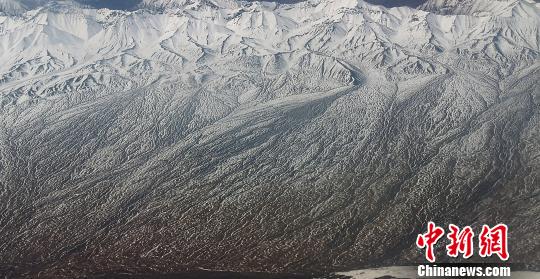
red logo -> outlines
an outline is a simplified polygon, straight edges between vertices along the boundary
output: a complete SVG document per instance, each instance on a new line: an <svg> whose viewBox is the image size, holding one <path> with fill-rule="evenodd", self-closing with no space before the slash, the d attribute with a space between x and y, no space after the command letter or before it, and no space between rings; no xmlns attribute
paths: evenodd
<svg viewBox="0 0 540 279"><path fill-rule="evenodd" d="M471 227L467 226L462 230L458 227L450 223L449 228L451 232L446 236L450 240L450 244L446 246L447 250L447 255L451 257L458 257L459 253L462 253L465 259L470 258L473 254L473 241L474 233Z"/></svg>
<svg viewBox="0 0 540 279"><path fill-rule="evenodd" d="M435 262L434 246L440 238L444 235L444 231L441 227L437 227L434 222L428 222L428 233L418 235L417 241L416 243L419 248L423 248L426 247L426 259L431 262Z"/></svg>
<svg viewBox="0 0 540 279"><path fill-rule="evenodd" d="M478 238L479 254L482 257L490 257L495 253L501 260L505 261L509 259L508 246L508 227L502 223L491 228L487 225L483 225L481 233ZM461 253L464 259L472 257L474 247L473 242L475 234L469 225L461 229L456 225L450 224L447 236L449 243L446 247L447 256L457 258ZM425 249L425 257L430 262L435 262L435 254L434 247L436 244L445 233L444 229L435 225L433 222L429 222L427 232L423 234L419 234L417 238L416 245L421 249Z"/></svg>
<svg viewBox="0 0 540 279"><path fill-rule="evenodd" d="M508 227L504 224L500 224L492 228L485 225L483 227L481 233L479 237L479 244L480 250L479 255L482 257L489 257L493 255L493 254L497 254L501 260L505 261L509 258L507 238L508 231Z"/></svg>

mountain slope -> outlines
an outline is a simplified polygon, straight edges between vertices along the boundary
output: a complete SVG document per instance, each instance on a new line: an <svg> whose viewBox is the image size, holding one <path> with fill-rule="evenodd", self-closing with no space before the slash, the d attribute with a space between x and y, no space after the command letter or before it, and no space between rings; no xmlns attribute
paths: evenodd
<svg viewBox="0 0 540 279"><path fill-rule="evenodd" d="M531 1L501 1L487 7L486 1L428 1L417 9L405 7L387 8L355 0L314 0L291 4L221 0L199 0L143 1L135 11L94 9L69 1L56 1L22 9L3 0L0 30L0 262L9 276L69 278L120 270L128 272L171 272L198 269L249 271L332 271L378 264L406 264L422 260L413 240L428 221L478 226L503 222L511 227L511 260L537 269L540 259L538 251L540 158L539 77L539 5Z"/></svg>

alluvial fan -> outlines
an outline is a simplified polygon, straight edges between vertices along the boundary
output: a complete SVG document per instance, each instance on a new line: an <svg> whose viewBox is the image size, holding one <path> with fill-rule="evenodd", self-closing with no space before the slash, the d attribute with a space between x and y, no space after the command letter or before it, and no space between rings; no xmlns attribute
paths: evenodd
<svg viewBox="0 0 540 279"><path fill-rule="evenodd" d="M375 265L411 264L423 260L413 241L428 221L466 225L506 223L510 229L510 260L534 268L540 267L540 5L531 0L426 1L417 8L379 6L359 0L312 0L291 4L226 0L144 0L131 11L100 9L69 0L45 1L0 0L0 267L7 277L71 278L118 271L171 273L197 269L278 272L324 272Z"/></svg>

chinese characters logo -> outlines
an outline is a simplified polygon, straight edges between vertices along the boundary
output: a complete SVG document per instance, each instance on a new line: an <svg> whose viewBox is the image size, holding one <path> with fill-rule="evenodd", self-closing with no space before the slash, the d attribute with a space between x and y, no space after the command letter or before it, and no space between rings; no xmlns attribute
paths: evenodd
<svg viewBox="0 0 540 279"><path fill-rule="evenodd" d="M478 238L479 256L484 257L489 257L496 255L505 262L509 258L507 237L508 239L508 227L502 223L493 227L484 225ZM446 246L447 255L454 258L462 254L465 259L470 258L473 254L474 247L473 240L475 235L471 227L467 226L462 229L455 225L449 224L449 232L446 236L450 243ZM416 245L420 248L425 250L425 256L428 261L433 263L436 260L434 251L434 247L439 240L444 236L445 230L441 227L436 226L434 222L429 222L427 232L423 234L419 234L417 238Z"/></svg>

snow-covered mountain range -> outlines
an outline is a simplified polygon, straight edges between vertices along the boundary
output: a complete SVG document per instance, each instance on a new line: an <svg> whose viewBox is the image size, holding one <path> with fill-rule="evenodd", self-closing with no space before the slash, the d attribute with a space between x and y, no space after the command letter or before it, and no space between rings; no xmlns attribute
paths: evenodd
<svg viewBox="0 0 540 279"><path fill-rule="evenodd" d="M540 67L540 4L530 0L427 0L415 7L387 7L358 0L309 0L291 4L226 0L143 0L130 10L97 9L88 3L65 0L0 0L0 264L9 267L6 272L57 278L113 270L169 272L199 268L247 271L329 271L382 263L397 264L416 262L423 256L414 247L414 237L428 220L475 226L491 222L507 222L512 229L513 259L534 267L539 265L540 194Z"/></svg>
<svg viewBox="0 0 540 279"><path fill-rule="evenodd" d="M464 1L429 1L420 6L425 10L417 10L405 7L389 9L355 0L307 1L292 5L279 5L265 2L243 3L232 0L185 0L142 1L140 9L132 12L89 9L70 1L49 1L43 6L12 0L4 0L0 5L5 15L1 17L0 73L2 105L49 98L75 90L101 90L115 82L123 83L124 89L142 87L174 72L196 78L202 75L197 70L208 69L216 75L229 75L230 69L226 65L238 59L258 60L256 65L247 65L250 71L279 75L291 70L298 70L303 62L314 59L311 63L328 63L335 67L326 69L341 77L346 84L350 74L346 63L387 69L395 73L396 78L407 79L418 74L442 74L453 70L444 62L462 51L467 53L459 56L464 59L491 60L503 66L496 75L506 76L516 68L528 65L537 58L538 44L538 4L525 1L490 1L486 0ZM441 15L425 11L438 11L450 15ZM344 65L331 61L339 59Z"/></svg>

